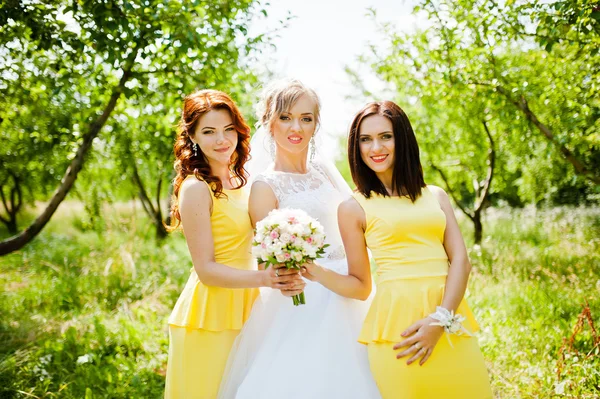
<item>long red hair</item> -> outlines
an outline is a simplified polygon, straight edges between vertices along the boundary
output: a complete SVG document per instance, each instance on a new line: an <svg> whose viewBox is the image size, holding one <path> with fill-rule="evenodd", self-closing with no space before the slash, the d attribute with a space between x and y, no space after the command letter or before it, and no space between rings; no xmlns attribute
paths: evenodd
<svg viewBox="0 0 600 399"><path fill-rule="evenodd" d="M244 168L245 163L249 160L250 146L250 129L234 101L225 93L217 90L199 90L185 97L180 121L178 127L178 132L174 147L175 162L174 166L177 173L173 183L173 196L171 204L171 230L177 229L181 221L178 203L178 198L181 186L186 177L193 174L199 179L207 182L217 198L224 196L222 183L219 177L213 175L209 163L199 147L197 156L194 156L192 137L196 129L199 119L206 113L212 110L227 110L231 115L234 127L238 135L238 142L234 154L232 155L230 167L235 179L238 183L236 188L240 188L247 183L247 173Z"/></svg>

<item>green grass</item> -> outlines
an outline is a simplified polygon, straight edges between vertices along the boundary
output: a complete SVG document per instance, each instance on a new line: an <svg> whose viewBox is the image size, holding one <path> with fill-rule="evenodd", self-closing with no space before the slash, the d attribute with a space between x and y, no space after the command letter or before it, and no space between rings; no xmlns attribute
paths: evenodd
<svg viewBox="0 0 600 399"><path fill-rule="evenodd" d="M0 258L0 284L2 291L0 308L0 398L58 397L66 398L162 398L168 345L166 320L189 274L191 263L181 234L175 234L162 242L156 242L153 227L140 209L127 205L104 209L102 220L90 221L79 208L66 205L37 239L19 252ZM563 350L565 361L559 362L561 348L571 337L584 303L588 302L595 322L600 328L600 209L558 208L541 211L529 208L522 210L489 210L485 226L483 247L469 246L474 267L468 298L482 327L479 337L496 395L500 398L598 398L600 388L600 357L588 325ZM468 242L472 233L467 221L460 221Z"/></svg>
<svg viewBox="0 0 600 399"><path fill-rule="evenodd" d="M0 284L2 288L0 331L0 397L123 398L157 398L162 396L168 343L166 319L188 275L191 266L181 234L175 234L163 242L154 240L154 229L139 209L125 208L108 212L99 231L81 230L82 222L76 215L59 215L36 240L19 252L0 258Z"/></svg>

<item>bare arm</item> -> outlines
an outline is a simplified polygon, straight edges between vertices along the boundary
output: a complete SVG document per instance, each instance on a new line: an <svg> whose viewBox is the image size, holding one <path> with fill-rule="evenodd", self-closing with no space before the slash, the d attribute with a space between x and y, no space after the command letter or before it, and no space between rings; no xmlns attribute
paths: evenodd
<svg viewBox="0 0 600 399"><path fill-rule="evenodd" d="M182 186L179 198L179 203L182 225L194 267L199 279L206 285L228 288L252 288L265 286L276 288L288 288L292 287L291 276L276 277L273 271L258 270L241 270L224 265L215 261L214 246L210 217L212 210L212 200L208 186L204 183L195 179L188 179Z"/></svg>
<svg viewBox="0 0 600 399"><path fill-rule="evenodd" d="M256 229L256 224L263 219L274 209L278 209L278 201L272 189L266 182L257 181L252 184L249 200L249 210L252 226ZM259 264L259 269L263 269L265 268L264 264Z"/></svg>
<svg viewBox="0 0 600 399"><path fill-rule="evenodd" d="M461 233L452 207L448 196L443 189L435 186L429 186L430 190L437 198L446 216L446 226L443 244L450 263L443 300L441 306L449 310L456 310L463 298L467 287L471 267L463 237Z"/></svg>
<svg viewBox="0 0 600 399"><path fill-rule="evenodd" d="M267 182L257 181L252 184L249 200L249 213L253 227L256 227L256 223L263 219L274 209L278 209L278 201L273 191Z"/></svg>
<svg viewBox="0 0 600 399"><path fill-rule="evenodd" d="M368 298L372 289L370 266L364 235L366 223L364 211L353 197L341 203L338 209L338 223L345 249L348 263L348 275L340 274L313 263L306 266L308 274L307 278L317 281L327 288L341 296L363 300Z"/></svg>
<svg viewBox="0 0 600 399"><path fill-rule="evenodd" d="M257 181L252 184L249 202L249 213L253 227L256 227L256 223L263 219L274 209L278 209L278 201L272 189L266 182ZM280 289L283 295L289 297L300 294L303 290L306 284L302 278L300 273L293 269L279 269L278 275L285 275L291 277L294 284L292 288L285 287ZM265 270L265 264L258 264L259 269ZM267 269L274 274L275 267Z"/></svg>
<svg viewBox="0 0 600 399"><path fill-rule="evenodd" d="M450 265L447 277L444 295L441 306L449 310L455 311L464 297L471 268L463 238L458 226L454 213L447 194L440 187L429 186L430 191L437 199L446 217L446 226L443 244L449 260ZM394 346L394 349L403 350L395 356L399 358L412 355L406 364L410 364L420 358L419 364L423 364L428 360L443 332L442 327L430 325L436 321L429 316L414 323L402 333L402 337L409 337Z"/></svg>

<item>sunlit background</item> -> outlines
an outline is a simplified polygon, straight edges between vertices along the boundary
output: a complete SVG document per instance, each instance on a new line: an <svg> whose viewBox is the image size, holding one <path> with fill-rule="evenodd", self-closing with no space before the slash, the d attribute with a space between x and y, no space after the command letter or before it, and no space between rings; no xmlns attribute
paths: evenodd
<svg viewBox="0 0 600 399"><path fill-rule="evenodd" d="M322 129L326 153L334 159L343 176L350 181L344 141L352 117L367 101L393 99L407 112L418 138L426 181L443 187L451 196L473 265L467 298L481 325L479 339L496 398L597 398L600 390L600 119L600 6L597 1L575 0L526 1L444 0L382 1L274 0L184 1L134 0L70 1L4 0L0 5L0 398L162 398L168 344L166 321L192 266L181 232L167 233L174 172L172 150L183 97L199 88L216 88L230 93L251 123L255 122L254 108L262 87L274 78L293 77L316 90L322 101Z"/></svg>

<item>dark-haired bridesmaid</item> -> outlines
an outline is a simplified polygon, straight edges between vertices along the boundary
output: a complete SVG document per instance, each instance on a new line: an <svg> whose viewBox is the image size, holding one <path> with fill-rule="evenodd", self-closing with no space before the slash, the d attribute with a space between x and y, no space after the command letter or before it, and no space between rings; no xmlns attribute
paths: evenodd
<svg viewBox="0 0 600 399"><path fill-rule="evenodd" d="M420 160L418 143L408 118L401 108L389 101L367 104L354 118L349 135L348 154L352 176L358 191L338 207L338 219L349 266L349 275L337 274L313 264L306 265L308 278L318 281L336 293L347 297L366 299L371 292L372 282L367 247L371 250L377 265L377 291L360 333L359 342L367 345L371 370L384 399L424 399L434 398L455 399L474 398L481 399L493 398L485 364L474 333L479 327L463 298L471 268L464 242L447 195L441 188L425 184Z"/></svg>
<svg viewBox="0 0 600 399"><path fill-rule="evenodd" d="M296 271L274 269L258 270L251 254L252 228L248 211L248 194L244 186L247 180L243 166L249 158L249 128L236 105L227 94L214 90L202 90L185 97L178 135L174 148L177 175L174 182L173 219L172 229L182 226L193 263L190 277L173 310L168 322L170 342L165 394L165 398L216 398L228 356L234 341L248 317L259 287L279 288L285 296L292 296L301 293L305 283Z"/></svg>

